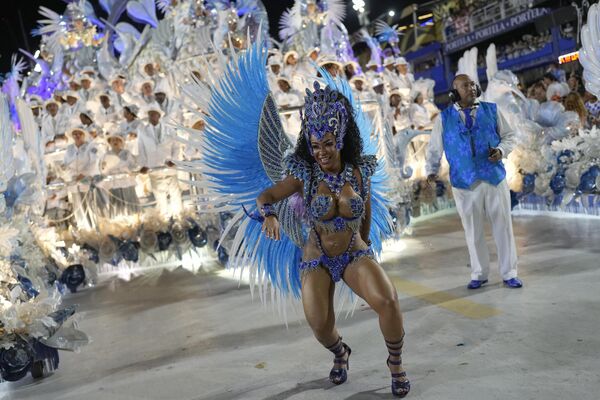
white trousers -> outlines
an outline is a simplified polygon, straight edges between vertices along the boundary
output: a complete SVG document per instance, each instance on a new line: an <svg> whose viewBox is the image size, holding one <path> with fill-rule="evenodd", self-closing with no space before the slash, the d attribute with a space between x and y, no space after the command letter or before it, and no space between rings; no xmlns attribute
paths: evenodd
<svg viewBox="0 0 600 400"><path fill-rule="evenodd" d="M452 187L453 194L465 233L471 264L471 280L484 280L488 278L489 270L489 253L485 238L484 221L486 217L490 220L494 239L497 247L499 272L503 280L507 280L517 276L517 255L512 226L510 193L506 180L495 186L483 181L476 182L468 191Z"/></svg>

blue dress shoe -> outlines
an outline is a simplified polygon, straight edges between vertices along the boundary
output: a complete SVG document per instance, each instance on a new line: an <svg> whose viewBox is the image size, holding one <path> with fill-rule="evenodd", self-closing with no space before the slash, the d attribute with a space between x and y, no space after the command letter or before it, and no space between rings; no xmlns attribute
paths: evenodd
<svg viewBox="0 0 600 400"><path fill-rule="evenodd" d="M508 280L504 280L504 285L510 288L521 288L523 285L522 281L518 278L516 277Z"/></svg>
<svg viewBox="0 0 600 400"><path fill-rule="evenodd" d="M467 286L468 289L477 289L481 287L484 284L488 282L487 278L486 280L471 280Z"/></svg>

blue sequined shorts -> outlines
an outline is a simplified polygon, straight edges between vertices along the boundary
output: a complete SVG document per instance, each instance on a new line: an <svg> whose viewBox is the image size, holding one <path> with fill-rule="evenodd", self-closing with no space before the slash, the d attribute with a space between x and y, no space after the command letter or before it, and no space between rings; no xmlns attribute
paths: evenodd
<svg viewBox="0 0 600 400"><path fill-rule="evenodd" d="M373 251L369 248L351 252L347 251L337 256L332 257L322 254L319 258L308 261L301 262L299 265L301 272L314 270L318 268L319 265L323 265L329 272L333 281L336 282L340 281L347 266L359 258L366 257L374 258Z"/></svg>

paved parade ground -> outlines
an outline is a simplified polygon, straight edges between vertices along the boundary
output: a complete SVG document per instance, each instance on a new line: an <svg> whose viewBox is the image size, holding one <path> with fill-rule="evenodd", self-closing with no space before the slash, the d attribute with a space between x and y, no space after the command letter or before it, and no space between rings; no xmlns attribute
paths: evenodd
<svg viewBox="0 0 600 400"><path fill-rule="evenodd" d="M299 309L289 312L287 330L277 312L262 306L257 298L252 303L248 286L230 278L224 271L196 274L180 269L134 277L128 282L114 278L70 296L67 302L80 304L81 330L91 333L92 343L77 354L61 352L61 366L55 374L35 383L30 376L18 382L0 384L0 399L146 400L171 399L391 399L389 373L385 363L387 352L378 328L376 314L361 302L352 317L339 316L338 328L352 350L348 382L336 387L327 380L332 355L316 342ZM503 288L496 269L494 244L488 234L493 263L489 284L473 292L465 288L470 278L467 249L458 215L451 213L415 223L412 235L387 246L382 261L398 290L406 328L404 362L413 386L409 399L447 400L528 399L597 399L600 385L600 220L542 215L514 215L514 227L520 261L519 274L526 286L519 290Z"/></svg>

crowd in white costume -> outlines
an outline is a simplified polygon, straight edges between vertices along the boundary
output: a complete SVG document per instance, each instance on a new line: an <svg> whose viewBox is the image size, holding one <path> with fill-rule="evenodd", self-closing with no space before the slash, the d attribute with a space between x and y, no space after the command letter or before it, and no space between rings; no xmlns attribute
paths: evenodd
<svg viewBox="0 0 600 400"><path fill-rule="evenodd" d="M244 31L263 16L262 5L253 2L253 11L240 18L234 6L210 8L199 1L158 2L164 17L151 32L134 33L125 22L115 26L122 52L118 59L109 55L108 40L92 47L98 60L87 65L85 55L74 59L68 73L62 77L64 90L57 90L46 100L35 94L26 96L36 117L47 155L49 193L47 206L48 216L62 225L71 213L78 230L95 230L106 218L114 219L138 209L141 199L153 198L166 218L177 216L182 210L181 184L172 163L199 155L186 153L175 137L189 134L175 126L203 127L202 110L190 110L181 102L180 83L196 79L210 83L210 75L217 76L221 66L209 41L226 50L230 45L243 50L246 39ZM352 52L349 36L343 24L344 4L338 1L322 3L298 1L281 19L282 46L271 49L267 68L276 100L283 111L286 132L295 139L300 123L298 108L302 103L304 90L316 76L316 66L324 67L329 73L347 77L365 104L379 102L391 111L383 116L389 119L394 132L411 128L428 129L438 111L433 102L433 81L415 81L408 64L395 47L394 54L385 57L379 48L372 56L367 70L364 74ZM43 56L50 60L57 57L50 50L66 52L55 44L63 33L54 26L57 16L46 12L54 19L47 23ZM86 10L72 3L66 13L73 18L83 18ZM138 36L148 42L141 48L130 42ZM91 188L89 182L100 178L104 180ZM26 79L31 85L37 78L35 73ZM373 41L368 35L362 39ZM85 17L88 22L95 18Z"/></svg>

